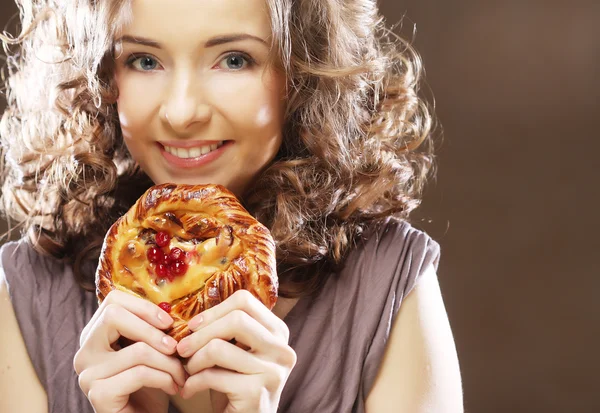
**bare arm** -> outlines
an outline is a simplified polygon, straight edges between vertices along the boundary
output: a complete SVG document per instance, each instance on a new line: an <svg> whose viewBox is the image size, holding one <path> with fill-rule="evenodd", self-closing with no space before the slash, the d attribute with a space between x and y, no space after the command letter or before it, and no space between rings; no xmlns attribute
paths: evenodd
<svg viewBox="0 0 600 413"><path fill-rule="evenodd" d="M44 413L48 411L46 394L35 372L28 354L19 328L8 292L8 288L2 268L0 266L0 330L3 334L0 334L0 412L36 412Z"/></svg>
<svg viewBox="0 0 600 413"><path fill-rule="evenodd" d="M457 354L450 326L434 268L430 267L425 271L414 290L404 299L394 324L378 376L366 402L366 413L406 412L417 413L439 412L450 413L463 413L462 387Z"/></svg>

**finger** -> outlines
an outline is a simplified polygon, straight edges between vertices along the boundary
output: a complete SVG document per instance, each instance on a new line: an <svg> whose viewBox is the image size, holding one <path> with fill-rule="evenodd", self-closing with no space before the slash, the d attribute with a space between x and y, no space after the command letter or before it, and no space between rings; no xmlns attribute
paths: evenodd
<svg viewBox="0 0 600 413"><path fill-rule="evenodd" d="M252 387L251 376L243 375L216 367L207 369L188 378L184 386L180 391L180 396L185 399L189 398L198 392L210 389L225 394L230 395L235 394L239 395L245 392L249 392Z"/></svg>
<svg viewBox="0 0 600 413"><path fill-rule="evenodd" d="M122 307L158 329L165 329L172 325L173 320L169 314L156 305L147 300L135 296L118 290L112 290L106 297L90 321L83 330L80 337L80 346L83 345L92 328L105 311L106 307L113 305L118 305Z"/></svg>
<svg viewBox="0 0 600 413"><path fill-rule="evenodd" d="M110 304L104 311L102 315L92 327L88 336L75 355L73 362L75 373L80 374L91 366L107 362L107 358L116 351L111 346L122 335L134 341L147 343L156 350L167 355L171 355L175 352L177 343L174 339L139 318L122 307Z"/></svg>
<svg viewBox="0 0 600 413"><path fill-rule="evenodd" d="M257 374L265 372L264 363L253 354L243 350L236 346L226 341L218 339L213 339L205 346L196 352L188 361L185 368L189 375L193 375L205 369L215 367L219 367L244 374Z"/></svg>
<svg viewBox="0 0 600 413"><path fill-rule="evenodd" d="M203 327L235 310L241 310L247 313L261 324L274 335L281 337L288 343L289 337L289 330L286 324L278 317L274 314L260 301L247 290L239 290L216 306L204 311L200 314L191 319L188 325L193 332Z"/></svg>
<svg viewBox="0 0 600 413"><path fill-rule="evenodd" d="M177 394L178 390L177 384L173 380L171 376L165 372L153 369L147 366L136 366L132 368L106 379L97 381L93 384L87 395L88 398L95 409L119 398L127 398L133 393L144 387L161 389L166 393L172 395Z"/></svg>
<svg viewBox="0 0 600 413"><path fill-rule="evenodd" d="M90 331L88 338L84 343L84 347L90 342L89 346L93 348L101 347L103 350L108 351L112 350L111 345L117 341L119 337L123 336L135 342L142 341L147 343L157 350L165 354L170 355L174 353L177 343L173 338L167 335L162 331L121 306L116 304L108 304ZM92 340L90 339L95 337L99 338Z"/></svg>
<svg viewBox="0 0 600 413"><path fill-rule="evenodd" d="M227 341L235 340L250 347L251 351L267 353L277 349L276 338L261 324L246 313L240 310L235 310L205 326L179 342L177 350L180 355L185 358L190 356L197 351L202 348L215 338Z"/></svg>
<svg viewBox="0 0 600 413"><path fill-rule="evenodd" d="M186 378L186 374L182 364L179 360L173 357L167 356L157 351L144 342L138 342L121 350L108 354L107 360L81 372L79 376L79 386L86 395L95 381L106 379L139 365L144 365L163 372L168 373L179 386L183 387Z"/></svg>

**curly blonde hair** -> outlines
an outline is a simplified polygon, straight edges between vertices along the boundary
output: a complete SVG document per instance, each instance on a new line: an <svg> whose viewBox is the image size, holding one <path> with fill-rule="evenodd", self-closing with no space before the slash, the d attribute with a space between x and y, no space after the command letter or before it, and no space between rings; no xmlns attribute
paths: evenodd
<svg viewBox="0 0 600 413"><path fill-rule="evenodd" d="M288 77L289 92L282 146L274 162L260 175L242 199L247 209L269 228L277 244L278 267L282 296L298 296L315 291L330 273L339 268L352 245L367 229L390 215L404 221L419 204L424 184L433 169L432 115L419 93L422 71L421 60L410 44L387 30L374 0L266 0L271 16L273 37L272 52ZM152 184L129 155L123 143L115 104L118 92L113 80L114 40L118 28L131 16L128 0L17 0L24 32L17 38L1 35L7 56L6 94L8 105L0 123L3 157L2 200L7 217L31 237L39 251L79 264L86 258L94 257L107 229Z"/></svg>

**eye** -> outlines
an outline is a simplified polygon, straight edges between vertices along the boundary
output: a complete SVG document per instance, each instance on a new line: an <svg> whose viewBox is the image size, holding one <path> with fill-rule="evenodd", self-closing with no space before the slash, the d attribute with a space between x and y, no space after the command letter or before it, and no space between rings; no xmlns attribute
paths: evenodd
<svg viewBox="0 0 600 413"><path fill-rule="evenodd" d="M127 60L126 64L127 66L139 71L151 71L156 69L159 65L156 59L150 56L139 56L133 55Z"/></svg>
<svg viewBox="0 0 600 413"><path fill-rule="evenodd" d="M249 56L243 53L235 52L237 53L232 53L228 55L223 59L219 65L220 68L226 69L234 71L238 71L254 64L254 60Z"/></svg>

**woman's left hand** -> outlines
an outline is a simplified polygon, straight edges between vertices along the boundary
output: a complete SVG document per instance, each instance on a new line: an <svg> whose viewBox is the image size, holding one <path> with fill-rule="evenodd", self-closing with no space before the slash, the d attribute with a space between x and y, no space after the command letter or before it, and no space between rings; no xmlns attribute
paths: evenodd
<svg viewBox="0 0 600 413"><path fill-rule="evenodd" d="M199 391L210 389L224 394L228 398L223 412L276 413L283 388L296 361L296 355L293 349L288 345L289 331L286 324L250 293L245 290L240 290L215 307L207 310L190 320L189 326L193 333L178 343L177 350L183 358L189 358L186 369L190 376L181 391L181 397L188 398ZM250 349L245 350L234 344L230 343L232 339Z"/></svg>

